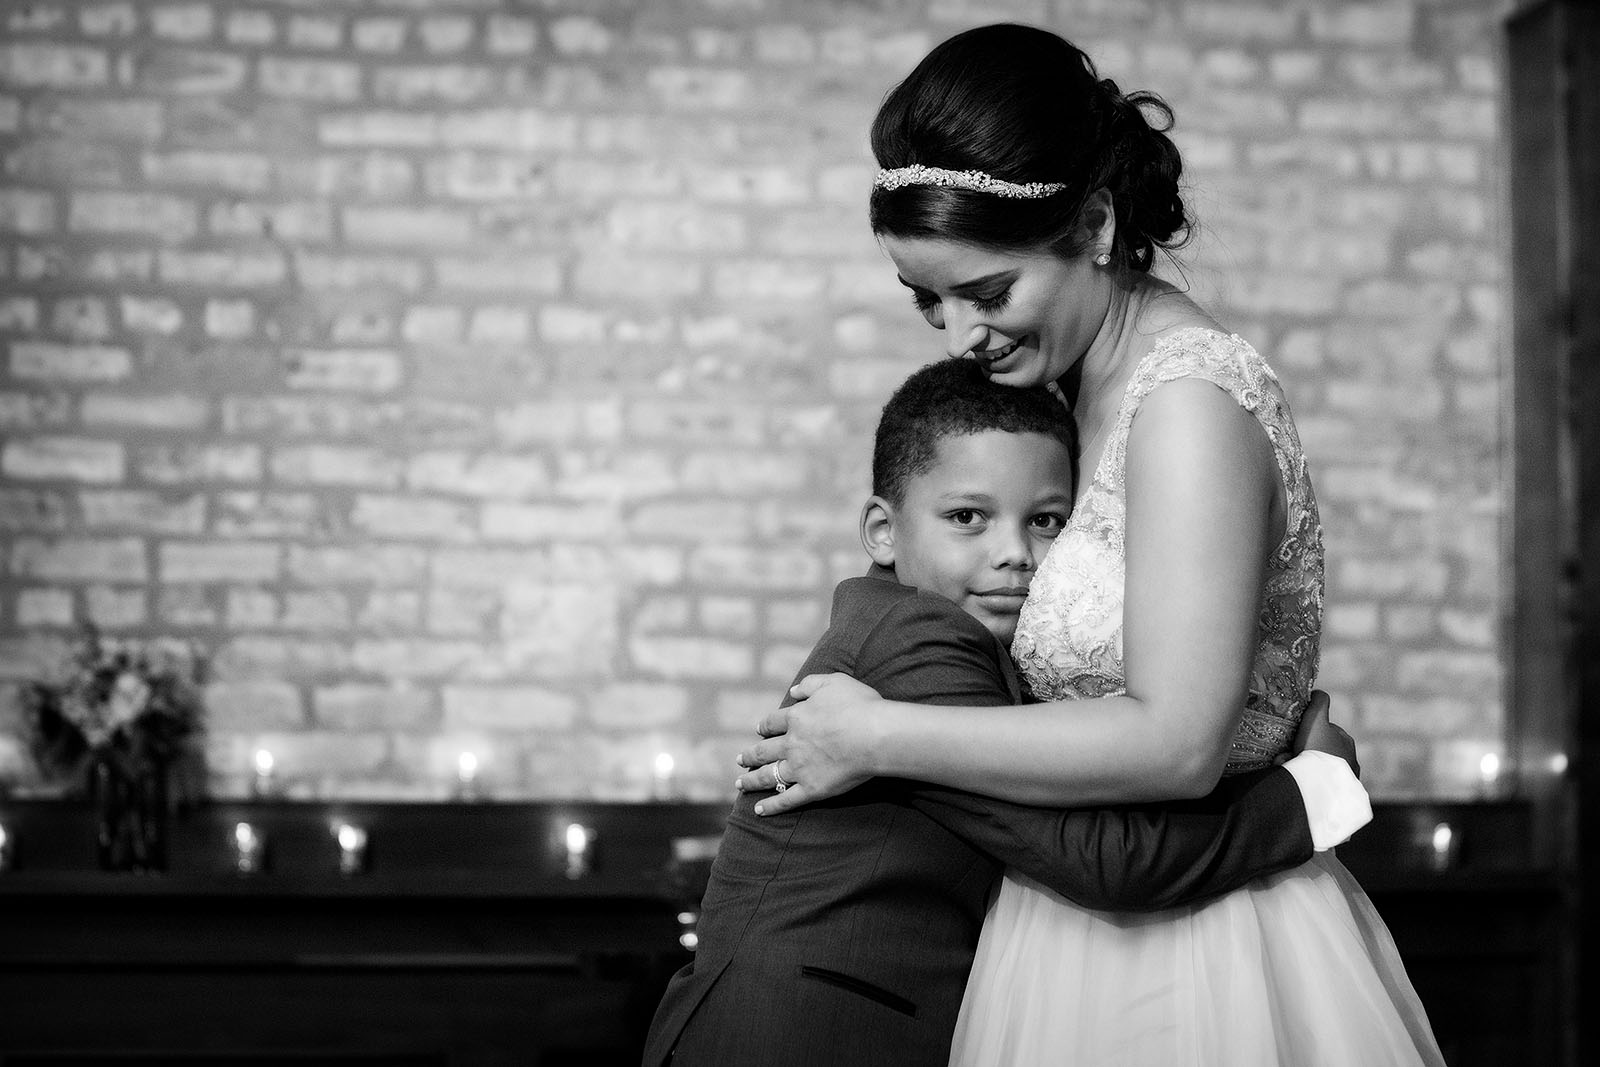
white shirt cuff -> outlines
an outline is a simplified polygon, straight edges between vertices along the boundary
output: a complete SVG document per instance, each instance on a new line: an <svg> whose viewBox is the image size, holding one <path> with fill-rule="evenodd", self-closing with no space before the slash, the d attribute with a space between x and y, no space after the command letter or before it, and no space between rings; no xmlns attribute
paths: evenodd
<svg viewBox="0 0 1600 1067"><path fill-rule="evenodd" d="M1288 760L1284 766L1294 777L1302 795L1315 851L1326 851L1346 841L1358 830L1372 820L1372 809L1367 792L1344 759L1318 750L1307 750Z"/></svg>

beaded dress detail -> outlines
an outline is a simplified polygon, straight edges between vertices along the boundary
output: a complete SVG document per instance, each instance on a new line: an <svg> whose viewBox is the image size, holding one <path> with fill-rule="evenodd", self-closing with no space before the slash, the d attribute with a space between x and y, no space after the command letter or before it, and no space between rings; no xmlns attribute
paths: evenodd
<svg viewBox="0 0 1600 1067"><path fill-rule="evenodd" d="M954 1035L950 1063L964 1067L1064 1065L1135 1067L1444 1067L1444 1061L1391 936L1363 890L1329 850L1300 865L1202 903L1145 913L1096 911L1077 905L1018 872L1008 871L990 904ZM1135 368L1090 486L1035 573L1011 649L1028 689L1039 700L1088 699L1124 693L1125 473L1127 439L1140 405L1160 384L1195 377L1217 385L1253 414L1270 438L1286 495L1285 535L1272 554L1258 604L1259 634L1246 711L1231 745L1228 773L1264 767L1288 749L1316 676L1322 613L1323 552L1320 522L1300 442L1278 381L1259 353L1238 337L1192 327L1163 337Z"/></svg>
<svg viewBox="0 0 1600 1067"><path fill-rule="evenodd" d="M1262 357L1242 339L1199 327L1177 332L1159 341L1134 371L1089 489L1040 565L1020 616L1011 652L1032 695L1040 701L1120 695L1124 690L1122 631L1125 548L1125 469L1128 432L1140 404L1157 385L1180 378L1199 377L1218 385L1260 421L1270 439L1287 495L1286 533L1270 559L1259 610L1259 642L1245 711L1232 745L1227 774L1266 766L1290 747L1301 712L1313 686L1318 660L1323 588L1322 532L1308 471L1296 430L1276 378Z"/></svg>

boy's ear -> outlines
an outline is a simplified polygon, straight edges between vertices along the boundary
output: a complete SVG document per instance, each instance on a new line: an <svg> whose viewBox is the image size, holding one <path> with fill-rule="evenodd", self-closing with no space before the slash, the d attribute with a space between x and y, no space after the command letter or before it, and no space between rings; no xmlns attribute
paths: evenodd
<svg viewBox="0 0 1600 1067"><path fill-rule="evenodd" d="M862 542L873 562L881 566L892 568L895 562L894 543L894 518L892 505L881 496L871 496L863 507L860 522L860 533Z"/></svg>

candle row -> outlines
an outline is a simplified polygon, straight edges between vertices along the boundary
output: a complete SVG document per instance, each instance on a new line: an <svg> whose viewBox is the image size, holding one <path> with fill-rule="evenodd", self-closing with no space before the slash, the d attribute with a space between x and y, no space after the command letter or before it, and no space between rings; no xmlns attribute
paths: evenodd
<svg viewBox="0 0 1600 1067"><path fill-rule="evenodd" d="M237 821L233 827L230 840L232 868L239 875L257 875L267 868L268 836L264 829L248 821ZM330 835L338 850L337 869L342 876L353 876L364 873L368 868L369 833L366 828L352 822L340 820L330 824ZM598 835L594 829L574 821L565 825L561 834L565 876L576 879L589 874L593 868ZM0 871L8 870L15 865L15 839L4 823L0 821Z"/></svg>
<svg viewBox="0 0 1600 1067"><path fill-rule="evenodd" d="M654 800L671 800L679 797L675 774L676 762L671 752L661 752L654 756L651 779L651 793ZM259 798L271 797L278 789L276 777L277 761L273 753L265 747L256 749L253 758L254 773L251 786L252 795ZM457 758L456 796L463 800L477 799L480 795L479 771L480 759L475 752L464 749Z"/></svg>
<svg viewBox="0 0 1600 1067"><path fill-rule="evenodd" d="M330 833L338 849L338 870L341 875L351 876L367 871L369 834L365 828L351 822L337 821L330 826ZM565 825L562 835L564 850L564 872L568 878L578 879L592 871L595 846L599 837L592 828L575 822ZM246 821L240 821L234 826L233 841L234 869L240 874L248 875L260 873L266 866L267 837L263 830Z"/></svg>
<svg viewBox="0 0 1600 1067"><path fill-rule="evenodd" d="M254 774L251 785L251 794L256 797L270 797L277 791L276 772L277 762L273 753L267 748L258 748L253 755ZM456 794L460 799L475 799L479 794L478 774L480 765L479 758L475 752L469 750L460 752L457 761Z"/></svg>

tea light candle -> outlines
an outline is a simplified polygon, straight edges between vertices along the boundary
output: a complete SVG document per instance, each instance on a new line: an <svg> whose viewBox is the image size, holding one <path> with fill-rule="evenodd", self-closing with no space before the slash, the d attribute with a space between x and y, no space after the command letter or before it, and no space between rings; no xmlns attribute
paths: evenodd
<svg viewBox="0 0 1600 1067"><path fill-rule="evenodd" d="M1484 753L1479 762L1480 792L1485 795L1494 795L1501 768L1501 760L1498 754L1492 751Z"/></svg>
<svg viewBox="0 0 1600 1067"><path fill-rule="evenodd" d="M657 754L654 760L652 780L652 796L658 800L671 799L675 794L674 776L675 760L670 752L662 752Z"/></svg>
<svg viewBox="0 0 1600 1067"><path fill-rule="evenodd" d="M253 757L254 769L254 778L252 786L253 793L257 796L268 796L272 790L272 781L275 762L273 754L265 748L258 748L255 752Z"/></svg>
<svg viewBox="0 0 1600 1067"><path fill-rule="evenodd" d="M471 751L462 751L458 756L457 779L457 794L464 799L471 799L476 795L479 760L475 753Z"/></svg>
<svg viewBox="0 0 1600 1067"><path fill-rule="evenodd" d="M1433 869L1439 871L1446 870L1453 866L1459 847L1458 837L1449 822L1440 822L1433 829L1431 840L1431 857Z"/></svg>
<svg viewBox="0 0 1600 1067"><path fill-rule="evenodd" d="M333 832L340 851L339 864L340 873L347 876L361 873L366 869L367 857L368 834L364 828L348 823L341 822L336 825Z"/></svg>
<svg viewBox="0 0 1600 1067"><path fill-rule="evenodd" d="M570 823L565 829L566 877L575 879L587 874L592 867L593 857L592 849L596 838L595 832L579 823Z"/></svg>
<svg viewBox="0 0 1600 1067"><path fill-rule="evenodd" d="M698 939L697 927L700 916L698 912L689 910L678 912L677 918L680 931L678 939L680 946L691 952L697 951Z"/></svg>
<svg viewBox="0 0 1600 1067"><path fill-rule="evenodd" d="M235 871L243 876L258 873L263 867L265 848L265 836L248 822L239 821L234 828L233 839Z"/></svg>

